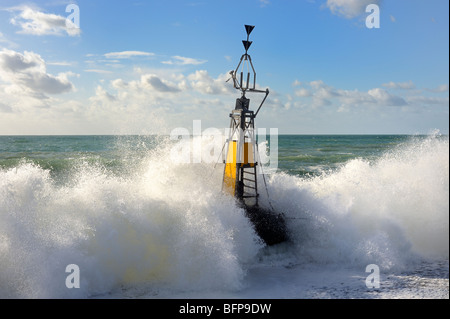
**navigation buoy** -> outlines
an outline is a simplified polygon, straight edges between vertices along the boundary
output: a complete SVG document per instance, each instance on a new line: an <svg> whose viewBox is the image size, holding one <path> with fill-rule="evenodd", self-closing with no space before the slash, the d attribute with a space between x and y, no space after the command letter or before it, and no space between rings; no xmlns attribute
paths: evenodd
<svg viewBox="0 0 450 319"><path fill-rule="evenodd" d="M245 25L248 40L242 40L245 52L242 56L235 70L229 72L235 88L241 91L241 97L236 99L236 104L230 115L230 126L229 135L224 146L226 150L222 190L236 197L239 203L245 210L247 216L254 226L256 232L267 245L275 245L288 239L283 215L275 212L271 209L261 207L258 202L258 175L264 176L264 172L259 173L257 169L259 156L255 130L255 119L266 99L269 94L269 89L263 90L256 89L256 73L248 51L252 43L248 38L255 26ZM246 92L253 93L261 93L265 95L256 112L250 109L250 100L246 96Z"/></svg>

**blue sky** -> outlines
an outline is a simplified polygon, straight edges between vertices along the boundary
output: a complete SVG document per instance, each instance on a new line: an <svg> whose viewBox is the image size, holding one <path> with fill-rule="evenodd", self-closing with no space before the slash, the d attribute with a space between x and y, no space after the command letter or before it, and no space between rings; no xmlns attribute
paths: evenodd
<svg viewBox="0 0 450 319"><path fill-rule="evenodd" d="M253 43L249 51L257 73L258 88L269 88L270 94L256 121L257 127L278 128L280 133L305 134L404 134L429 133L436 130L448 135L449 119L449 37L448 0L331 0L157 1L44 1L26 2L2 0L0 4L0 134L127 134L168 133L177 126L191 129L194 120L202 120L202 129L228 127L229 113L240 94L227 80L244 52L241 41L246 37L244 24L256 25L250 39ZM369 4L379 5L380 28L366 28L366 18L372 13L364 11ZM66 20L73 11L66 12L66 6L76 4L79 10L79 26L75 19ZM263 96L248 94L255 109Z"/></svg>

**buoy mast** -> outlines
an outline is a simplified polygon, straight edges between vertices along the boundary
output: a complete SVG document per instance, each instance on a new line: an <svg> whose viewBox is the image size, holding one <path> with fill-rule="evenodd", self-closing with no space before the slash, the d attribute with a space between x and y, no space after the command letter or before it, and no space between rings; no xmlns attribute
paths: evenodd
<svg viewBox="0 0 450 319"><path fill-rule="evenodd" d="M263 90L256 89L256 73L248 50L253 42L248 39L255 26L245 25L247 40L242 40L245 50L235 70L229 71L235 88L241 91L241 97L236 99L236 104L230 115L230 132L226 143L228 144L223 177L222 190L236 197L241 205L245 208L247 215L254 225L257 233L268 245L277 244L287 239L285 224L281 215L260 207L258 201L259 196L257 179L258 175L257 167L259 156L255 130L255 119L266 99L269 94L269 89ZM250 109L250 100L246 96L246 92L257 93L264 93L265 95L256 112Z"/></svg>

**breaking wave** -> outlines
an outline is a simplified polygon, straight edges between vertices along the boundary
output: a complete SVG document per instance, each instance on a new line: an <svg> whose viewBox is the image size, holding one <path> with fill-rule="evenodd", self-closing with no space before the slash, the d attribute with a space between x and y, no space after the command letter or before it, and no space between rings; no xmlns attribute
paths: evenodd
<svg viewBox="0 0 450 319"><path fill-rule="evenodd" d="M131 160L128 168L119 172L113 172L100 163L80 161L72 166L64 184L55 180L50 171L25 160L13 168L0 169L0 298L79 298L105 294L118 289L142 287L145 291L163 289L193 291L241 289L247 269L258 263L332 263L350 265L375 263L384 268L402 267L415 258L448 258L449 214L449 152L448 139L430 136L424 139L414 138L371 162L361 159L350 160L337 169L322 175L308 178L276 173L267 176L270 201L276 210L285 214L292 242L265 249L249 222L233 199L221 193L222 168L209 163L192 164L174 161L173 154L169 156L173 143L162 142L137 160ZM79 265L81 281L80 289L67 289L64 283L68 274L64 271L69 264ZM261 191L262 201L267 203L267 195Z"/></svg>

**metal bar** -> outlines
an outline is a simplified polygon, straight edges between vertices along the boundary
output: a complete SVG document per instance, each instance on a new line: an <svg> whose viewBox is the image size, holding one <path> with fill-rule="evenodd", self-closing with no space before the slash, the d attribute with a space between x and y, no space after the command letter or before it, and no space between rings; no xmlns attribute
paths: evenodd
<svg viewBox="0 0 450 319"><path fill-rule="evenodd" d="M255 114L254 115L255 118L261 108L267 97L269 93L269 91L267 88L265 94L266 92L266 94L260 105L257 110Z"/></svg>
<svg viewBox="0 0 450 319"><path fill-rule="evenodd" d="M256 72L254 68L252 63L251 58L252 57L248 56L249 58L249 62L251 66L254 76L254 82L253 89L255 89L256 83Z"/></svg>
<svg viewBox="0 0 450 319"><path fill-rule="evenodd" d="M239 88L236 77L240 66L245 55L246 54L242 55L238 64L233 74L233 80L234 86L236 89L240 89Z"/></svg>
<svg viewBox="0 0 450 319"><path fill-rule="evenodd" d="M251 89L249 89L250 92L265 93L266 93L267 89L265 90Z"/></svg>

